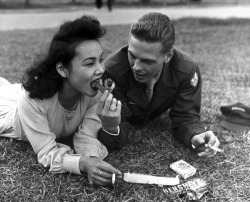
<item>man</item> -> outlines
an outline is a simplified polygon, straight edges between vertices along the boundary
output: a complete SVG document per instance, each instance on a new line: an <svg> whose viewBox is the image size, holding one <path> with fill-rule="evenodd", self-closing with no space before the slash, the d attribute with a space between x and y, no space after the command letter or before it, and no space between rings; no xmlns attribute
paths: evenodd
<svg viewBox="0 0 250 202"><path fill-rule="evenodd" d="M212 131L205 131L200 121L201 91L201 78L198 65L190 56L174 47L175 37L175 33L174 28L167 16L159 13L148 13L140 18L137 23L131 26L128 46L123 47L116 53L108 57L105 63L107 74L115 81L116 85L113 93L116 98L122 101L122 122L127 121L134 124L141 124L146 123L161 114L169 110L169 115L172 121L174 136L188 148L197 150L200 157L210 157L215 155L215 151L205 146L206 143L211 146L218 147L220 143ZM102 142L111 148L119 147L126 141L126 137L114 136L100 137Z"/></svg>

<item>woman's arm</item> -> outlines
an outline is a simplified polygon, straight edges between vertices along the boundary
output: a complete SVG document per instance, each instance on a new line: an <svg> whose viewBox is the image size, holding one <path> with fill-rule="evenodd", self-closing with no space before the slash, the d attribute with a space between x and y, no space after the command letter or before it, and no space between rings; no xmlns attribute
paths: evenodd
<svg viewBox="0 0 250 202"><path fill-rule="evenodd" d="M38 157L38 162L42 164L44 167L49 168L49 171L53 173L71 172L77 174L81 174L79 167L79 163L81 155L74 154L72 150L67 145L60 144L55 141L56 135L50 130L49 123L47 117L46 112L42 104L42 100L30 99L26 93L22 93L18 103L18 114L20 121L22 129Z"/></svg>

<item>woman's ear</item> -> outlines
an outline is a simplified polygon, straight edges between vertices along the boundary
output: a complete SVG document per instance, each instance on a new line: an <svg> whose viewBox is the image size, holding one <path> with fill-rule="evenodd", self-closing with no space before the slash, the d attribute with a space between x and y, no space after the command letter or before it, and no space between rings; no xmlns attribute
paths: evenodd
<svg viewBox="0 0 250 202"><path fill-rule="evenodd" d="M67 68L64 67L62 63L63 62L59 62L56 64L56 68L58 72L63 78L67 78L68 76L68 72Z"/></svg>
<svg viewBox="0 0 250 202"><path fill-rule="evenodd" d="M174 54L174 51L172 47L169 52L168 50L168 52L165 56L165 60L164 58L166 64L167 63L172 59L172 58Z"/></svg>

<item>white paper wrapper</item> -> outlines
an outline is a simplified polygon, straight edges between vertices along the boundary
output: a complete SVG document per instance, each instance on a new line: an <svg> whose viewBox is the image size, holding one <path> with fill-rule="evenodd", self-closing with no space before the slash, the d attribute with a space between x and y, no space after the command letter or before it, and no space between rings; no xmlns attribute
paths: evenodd
<svg viewBox="0 0 250 202"><path fill-rule="evenodd" d="M174 177L160 177L148 175L133 173L124 173L124 178L123 176L124 181L129 182L127 183L132 183L149 184L166 185L172 186L180 184L180 180L178 174L177 176L173 178Z"/></svg>

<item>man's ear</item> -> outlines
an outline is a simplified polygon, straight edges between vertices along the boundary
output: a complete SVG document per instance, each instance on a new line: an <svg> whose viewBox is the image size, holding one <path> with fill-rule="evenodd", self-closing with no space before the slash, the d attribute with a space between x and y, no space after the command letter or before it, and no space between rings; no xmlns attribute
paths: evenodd
<svg viewBox="0 0 250 202"><path fill-rule="evenodd" d="M63 78L67 78L68 76L68 70L63 66L62 62L58 62L56 65L56 68L58 72Z"/></svg>
<svg viewBox="0 0 250 202"><path fill-rule="evenodd" d="M166 54L164 59L166 64L167 63L172 59L172 58L174 54L174 50L172 47Z"/></svg>

